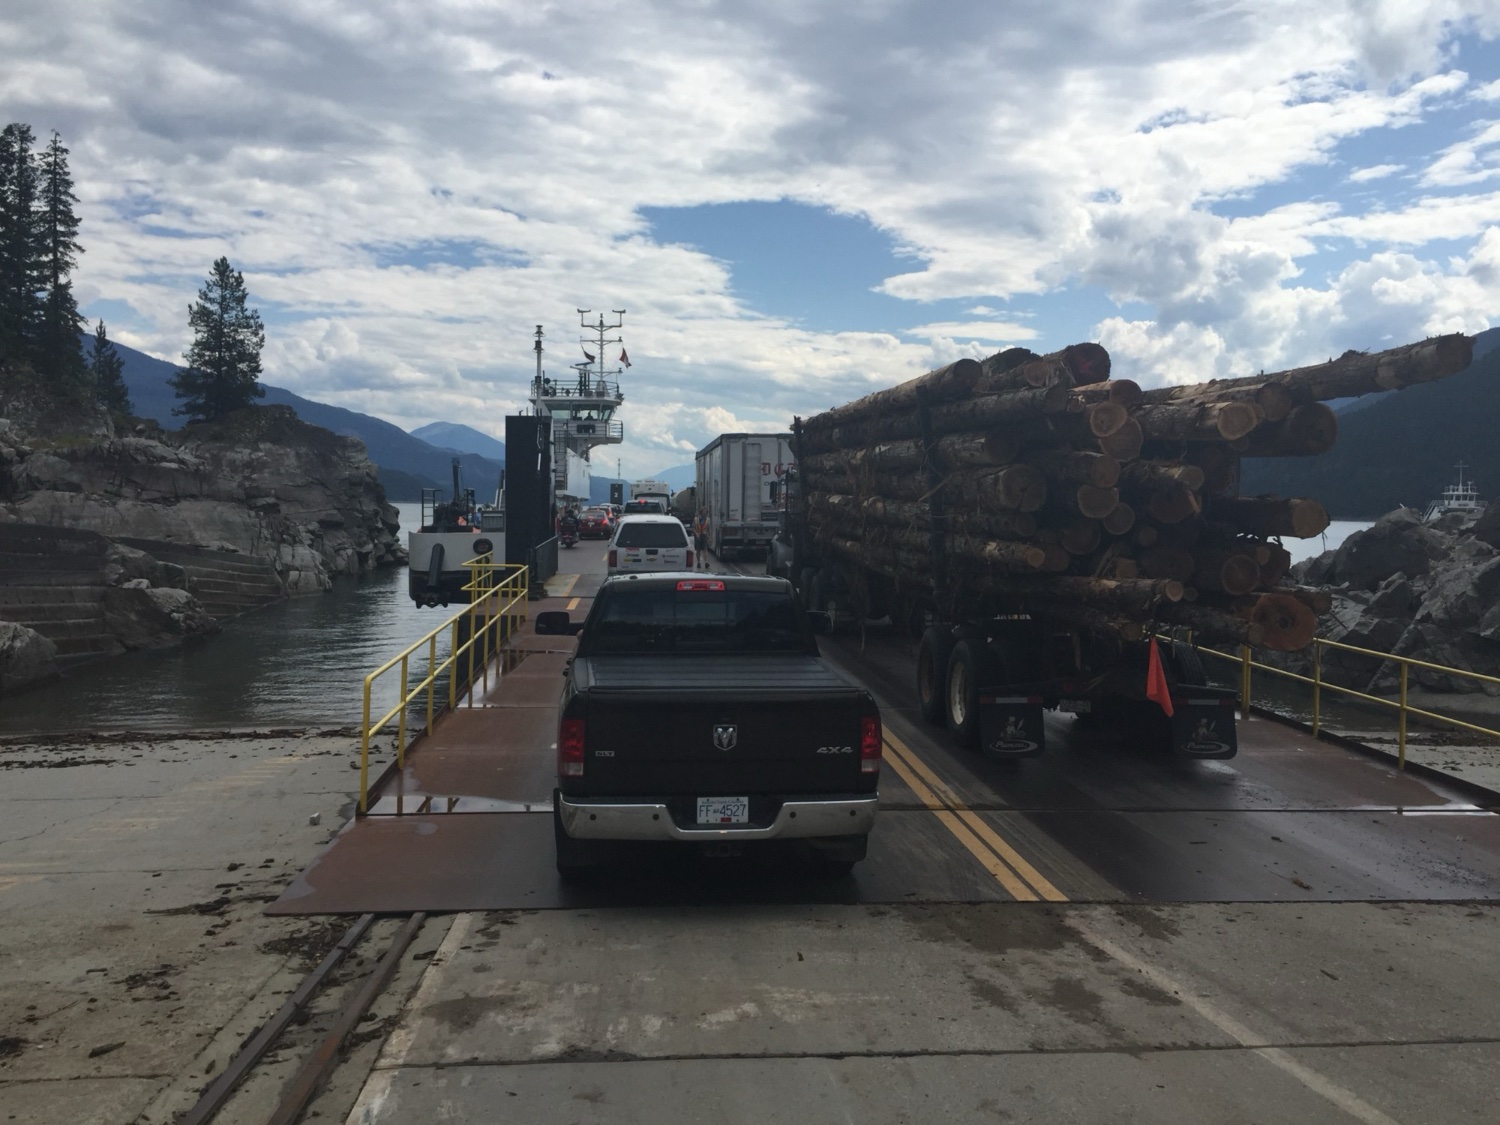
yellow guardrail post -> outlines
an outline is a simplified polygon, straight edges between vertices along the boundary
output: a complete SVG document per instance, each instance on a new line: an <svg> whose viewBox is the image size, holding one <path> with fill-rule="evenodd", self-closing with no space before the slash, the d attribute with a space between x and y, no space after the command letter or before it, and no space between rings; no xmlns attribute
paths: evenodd
<svg viewBox="0 0 1500 1125"><path fill-rule="evenodd" d="M401 661L401 693L400 714L398 722L397 762L399 768L404 768L404 754L406 739L407 714L409 694L407 689L408 681L408 656L403 654Z"/></svg>
<svg viewBox="0 0 1500 1125"><path fill-rule="evenodd" d="M363 713L360 766L360 797L358 806L360 815L367 814L369 749L371 730L370 720L372 683L377 673L373 673L364 678Z"/></svg>
<svg viewBox="0 0 1500 1125"><path fill-rule="evenodd" d="M434 698L437 661L436 650L436 631L428 636L429 645L428 662L426 731L430 736L432 732L434 719Z"/></svg>
<svg viewBox="0 0 1500 1125"><path fill-rule="evenodd" d="M1241 720L1248 720L1250 716L1251 694L1251 671L1252 667L1251 652L1249 645L1241 645Z"/></svg>
<svg viewBox="0 0 1500 1125"><path fill-rule="evenodd" d="M1400 678L1400 709L1398 715L1398 768L1404 772L1406 761L1407 724L1408 714L1408 690L1409 664L1402 660Z"/></svg>
<svg viewBox="0 0 1500 1125"><path fill-rule="evenodd" d="M1313 658L1313 672L1312 735L1318 738L1320 727L1321 681L1321 643L1315 640Z"/></svg>

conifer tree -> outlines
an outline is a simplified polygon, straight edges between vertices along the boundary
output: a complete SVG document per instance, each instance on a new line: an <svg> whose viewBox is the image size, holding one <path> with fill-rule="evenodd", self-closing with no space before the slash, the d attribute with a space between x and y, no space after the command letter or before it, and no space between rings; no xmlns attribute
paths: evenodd
<svg viewBox="0 0 1500 1125"><path fill-rule="evenodd" d="M265 393L258 379L261 371L260 353L264 343L264 331L258 312L247 307L247 294L241 272L233 270L226 256L213 264L213 270L191 308L189 318L195 341L183 356L188 366L170 381L182 403L174 412L196 420L210 420L247 406Z"/></svg>
<svg viewBox="0 0 1500 1125"><path fill-rule="evenodd" d="M104 322L100 319L95 330L90 359L90 365L96 397L100 404L115 413L128 414L133 410L126 384L123 379L123 362L112 342L108 339Z"/></svg>
<svg viewBox="0 0 1500 1125"><path fill-rule="evenodd" d="M69 279L81 250L77 237L79 221L72 206L77 202L68 165L68 150L54 130L50 143L37 159L38 204L36 217L39 269L45 292L42 303L40 330L34 347L33 361L38 370L65 384L81 385L87 381L88 370L83 357L81 337L82 323Z"/></svg>
<svg viewBox="0 0 1500 1125"><path fill-rule="evenodd" d="M33 137L29 125L13 122L0 131L0 361L28 360L33 357L40 333L42 310L39 295L43 288L37 205L38 185L37 166L32 153Z"/></svg>

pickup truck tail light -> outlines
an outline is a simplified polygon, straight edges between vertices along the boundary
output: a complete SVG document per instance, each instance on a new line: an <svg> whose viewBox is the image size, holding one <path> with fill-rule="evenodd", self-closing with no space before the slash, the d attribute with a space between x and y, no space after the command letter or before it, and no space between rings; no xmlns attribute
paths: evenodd
<svg viewBox="0 0 1500 1125"><path fill-rule="evenodd" d="M686 552L686 568L694 568L694 551L690 547Z"/></svg>
<svg viewBox="0 0 1500 1125"><path fill-rule="evenodd" d="M618 567L617 556L617 549L609 549L607 563L608 567L613 568Z"/></svg>
<svg viewBox="0 0 1500 1125"><path fill-rule="evenodd" d="M560 777L581 777L584 771L585 739L585 721L581 719L565 719L561 722L558 745L558 768Z"/></svg>
<svg viewBox="0 0 1500 1125"><path fill-rule="evenodd" d="M882 753L882 730L880 716L878 714L862 716L860 748L861 773L879 773Z"/></svg>

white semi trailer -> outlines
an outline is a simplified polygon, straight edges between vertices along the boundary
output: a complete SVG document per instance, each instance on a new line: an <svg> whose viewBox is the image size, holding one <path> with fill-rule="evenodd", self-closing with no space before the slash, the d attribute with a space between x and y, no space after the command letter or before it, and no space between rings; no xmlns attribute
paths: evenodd
<svg viewBox="0 0 1500 1125"><path fill-rule="evenodd" d="M732 553L764 554L778 529L777 503L772 485L784 482L788 470L794 467L790 433L752 434L721 434L696 454L696 494L698 504L708 506L710 547L722 559Z"/></svg>

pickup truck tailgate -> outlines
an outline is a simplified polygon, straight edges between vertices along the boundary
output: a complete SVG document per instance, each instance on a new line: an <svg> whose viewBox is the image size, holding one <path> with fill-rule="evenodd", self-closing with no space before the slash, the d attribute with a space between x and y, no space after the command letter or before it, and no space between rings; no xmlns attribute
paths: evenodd
<svg viewBox="0 0 1500 1125"><path fill-rule="evenodd" d="M705 654L619 658L597 657L589 660L586 752L583 776L567 787L571 792L634 796L852 793L873 790L877 778L860 770L861 716L874 710L866 695L809 656Z"/></svg>

